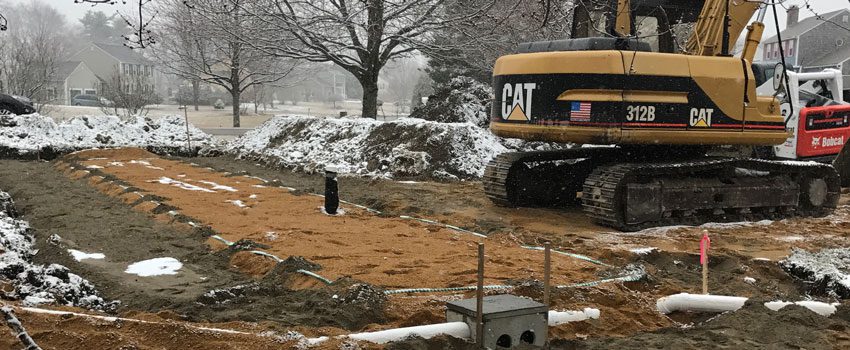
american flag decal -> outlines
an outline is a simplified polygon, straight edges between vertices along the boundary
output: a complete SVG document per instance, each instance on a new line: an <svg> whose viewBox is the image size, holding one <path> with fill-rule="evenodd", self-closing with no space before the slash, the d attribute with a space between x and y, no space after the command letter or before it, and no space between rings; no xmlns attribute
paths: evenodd
<svg viewBox="0 0 850 350"><path fill-rule="evenodd" d="M587 102L572 102L571 108L570 119L572 121L585 122L590 121L591 115L591 103Z"/></svg>

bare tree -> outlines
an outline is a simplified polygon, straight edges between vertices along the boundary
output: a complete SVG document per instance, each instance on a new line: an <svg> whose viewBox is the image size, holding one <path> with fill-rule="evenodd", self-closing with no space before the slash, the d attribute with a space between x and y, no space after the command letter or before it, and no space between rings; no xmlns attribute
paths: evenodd
<svg viewBox="0 0 850 350"><path fill-rule="evenodd" d="M233 106L233 127L240 127L240 122L242 93L255 86L273 85L288 75L293 69L295 65L292 60L285 60L249 45L241 39L241 33L248 32L257 26L258 19L245 10L243 3L250 3L249 0L208 0L192 3L191 11L184 5L182 0L161 0L158 9L162 16L153 24L163 39L152 50L156 58L167 71L171 73L193 82L204 82L222 87L231 94ZM229 7L231 1L236 5Z"/></svg>
<svg viewBox="0 0 850 350"><path fill-rule="evenodd" d="M228 0L230 7L241 7L251 16L259 19L258 26L237 35L250 45L278 56L317 62L332 62L353 74L363 88L363 105L362 116L370 118L377 118L378 80L381 69L391 60L408 55L418 50L441 51L448 47L433 45L434 34L445 29L470 27L485 19L485 15L497 0L254 0L248 5L239 0ZM460 4L471 11L461 13L447 11L450 4ZM220 0L186 0L191 4L216 2Z"/></svg>
<svg viewBox="0 0 850 350"><path fill-rule="evenodd" d="M0 37L0 90L8 93L27 97L36 101L39 109L47 99L47 89L56 78L58 67L66 52L66 38L67 28L64 16L49 5L39 2L32 2L11 7L7 13L13 21L20 22L26 21L27 25L23 26L13 26Z"/></svg>
<svg viewBox="0 0 850 350"><path fill-rule="evenodd" d="M106 114L120 116L127 118L134 116L143 116L147 114L150 105L157 103L159 99L155 92L154 86L147 76L140 74L122 74L116 69L107 81L100 81L101 91L101 95L105 100L101 101L101 110Z"/></svg>

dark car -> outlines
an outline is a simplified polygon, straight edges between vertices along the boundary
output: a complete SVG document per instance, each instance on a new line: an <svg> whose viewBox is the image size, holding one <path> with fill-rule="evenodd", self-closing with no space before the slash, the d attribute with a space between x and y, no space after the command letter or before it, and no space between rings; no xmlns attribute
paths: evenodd
<svg viewBox="0 0 850 350"><path fill-rule="evenodd" d="M93 107L110 106L112 105L112 102L102 97L96 95L86 94L80 94L82 95L77 95L72 98L71 104L75 106L89 106Z"/></svg>
<svg viewBox="0 0 850 350"><path fill-rule="evenodd" d="M0 115L22 115L35 113L35 109L31 100L25 97L5 94L0 94Z"/></svg>

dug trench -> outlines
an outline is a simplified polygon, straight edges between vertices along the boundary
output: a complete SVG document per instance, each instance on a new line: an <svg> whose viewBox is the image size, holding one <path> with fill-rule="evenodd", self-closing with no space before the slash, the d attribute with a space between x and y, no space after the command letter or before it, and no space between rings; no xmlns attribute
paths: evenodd
<svg viewBox="0 0 850 350"><path fill-rule="evenodd" d="M473 294L397 295L382 303L377 299L351 297L377 294L346 275L386 287L467 285L472 281L474 257L456 253L453 261L464 260L452 275L421 263L398 268L378 258L377 266L352 271L335 262L335 254L352 254L355 261L369 254L396 259L407 251L368 252L338 244L348 241L331 237L330 248L312 250L305 246L298 250L323 267L316 272L341 281L330 288L304 276L292 274L292 267L304 268L300 264L276 266L272 261L227 247L207 237L215 232L232 241L246 238L283 257L293 255L280 242L315 241L317 234L296 235L277 221L273 227L256 227L249 212L263 207L249 197L286 203L305 202L303 212L279 211L262 217L294 219L305 215L310 220L376 220L352 209L344 217L330 218L317 213L321 200L306 193L321 192L322 178L266 168L230 158L192 158L174 165L148 153L102 154L66 157L54 163L2 161L0 187L12 193L25 217L36 229L40 261L63 263L99 287L105 297L123 300L122 312L132 314L141 311L171 313L191 321L273 321L272 329L294 325L369 330L444 322L444 302ZM679 227L624 234L597 227L573 210L492 208L481 194L477 183L413 183L343 178L343 198L384 211L378 218L394 233L407 225L420 235L446 235L442 242L466 242L468 238L416 223L394 221L398 215L413 215L436 219L490 234L487 252L501 245L536 244L549 239L562 249L595 257L615 266L643 265L648 277L636 282L606 284L588 288L559 289L553 293L554 309L600 308L603 318L550 328L557 348L600 348L616 344L660 344L680 338L684 347L702 347L713 339L735 344L761 344L757 334L725 330L747 324L765 329L778 319L794 322L798 315L745 313L733 322L710 315L676 314L667 317L654 310L657 297L682 292L699 293L699 264L691 246L707 228L717 238L716 251L711 260L710 285L714 294L740 295L765 300L801 300L809 292L775 263L793 247L813 248L847 246L846 207L830 218L694 228ZM488 283L512 283L513 293L541 300L539 252L506 250L505 256L488 256L488 268L496 264ZM152 291L149 280L133 285L135 278L122 272L128 263L163 255L176 258L185 264L179 275L155 277L187 278L193 273L208 279L171 281ZM235 198L252 207L245 209L217 197L204 207L224 218L220 219L179 199L187 196L198 202L203 193L185 194L185 190L153 181L164 176L207 188L214 186L191 180L201 180L242 190ZM614 271L573 259L560 261L560 283L582 282L617 275ZM443 337L432 340L408 340L388 348L466 348L470 344ZM105 261L75 261L66 253L67 248L107 254ZM834 317L815 328L832 335L848 326L843 318ZM342 237L360 237L375 226L364 225ZM769 334L793 345L794 332ZM61 236L60 246L51 246L46 240L53 232ZM35 328L46 332L52 323L36 318ZM644 254L631 253L632 248L659 247ZM129 160L146 160L152 168L138 162L129 172ZM295 193L271 188L280 185L296 187ZM122 162L124 169L109 169L109 162ZM207 224L212 228L193 228L188 222ZM244 175L279 181L266 183ZM395 236L390 241L397 243L410 237ZM811 338L812 344L824 344L822 338ZM412 280L409 275L426 276L422 281ZM144 336L124 335L129 342ZM79 335L89 330L77 324ZM342 304L338 299L363 301ZM97 266L115 260L116 266ZM158 209L150 200L166 204ZM434 244L427 253L434 257Z"/></svg>
<svg viewBox="0 0 850 350"><path fill-rule="evenodd" d="M173 224L157 219L97 190L91 178L70 179L57 170L54 162L8 160L0 160L0 187L11 194L23 219L28 221L35 231L37 253L34 262L46 264L56 263L64 265L94 284L106 299L122 301L118 313L142 311L157 313L166 310L186 320L211 322L273 320L280 325L329 326L356 330L367 324L381 321L384 315L372 305L363 303L338 303L331 297L335 294L344 295L353 282L346 282L325 288L295 291L285 286L301 281L301 277L284 272L284 267L258 280L231 267L232 250L213 253L206 243L208 234L205 229ZM126 273L127 265L144 260L171 256L184 264L176 275L142 277ZM238 285L250 285L254 289L241 301L225 307L203 295L209 291L230 288ZM77 261L68 253L69 249L106 255L103 260L89 259Z"/></svg>

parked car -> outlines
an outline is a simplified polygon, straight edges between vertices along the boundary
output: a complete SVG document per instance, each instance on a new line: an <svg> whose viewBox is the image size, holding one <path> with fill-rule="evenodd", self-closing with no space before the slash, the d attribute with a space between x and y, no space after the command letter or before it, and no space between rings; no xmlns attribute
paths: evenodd
<svg viewBox="0 0 850 350"><path fill-rule="evenodd" d="M96 107L107 106L111 106L112 102L102 97L94 95L86 94L82 94L76 96L71 99L71 104L75 106L91 106Z"/></svg>
<svg viewBox="0 0 850 350"><path fill-rule="evenodd" d="M35 109L31 100L25 97L21 96L2 94L0 94L0 115L22 115L35 113Z"/></svg>

